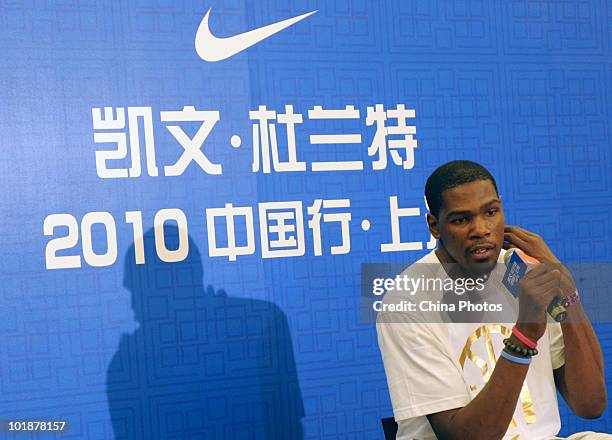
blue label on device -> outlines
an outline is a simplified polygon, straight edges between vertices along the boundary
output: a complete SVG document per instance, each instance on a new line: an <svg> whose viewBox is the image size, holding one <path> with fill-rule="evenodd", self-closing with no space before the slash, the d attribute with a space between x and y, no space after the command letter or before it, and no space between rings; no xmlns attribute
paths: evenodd
<svg viewBox="0 0 612 440"><path fill-rule="evenodd" d="M508 263L506 271L502 280L502 282L510 292L515 298L518 296L518 284L520 280L525 274L528 268L527 264L521 259L519 255L515 252L511 257Z"/></svg>

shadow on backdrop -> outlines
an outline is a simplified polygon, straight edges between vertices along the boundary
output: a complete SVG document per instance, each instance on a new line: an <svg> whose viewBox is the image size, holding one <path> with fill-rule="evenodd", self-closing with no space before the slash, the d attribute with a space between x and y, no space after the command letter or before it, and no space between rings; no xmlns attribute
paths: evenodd
<svg viewBox="0 0 612 440"><path fill-rule="evenodd" d="M154 233L152 228L143 236L146 264L135 265L134 244L129 248L125 258L124 286L131 291L133 314L140 325L134 333L122 335L118 350L113 357L107 370L107 394L115 439L302 439L303 404L295 367L292 345L285 315L275 304L266 301L228 297L224 291L204 286L202 262L197 246L188 236L189 253L185 261L164 264L157 256ZM166 249L178 249L179 236L177 227L165 226L164 231Z"/></svg>

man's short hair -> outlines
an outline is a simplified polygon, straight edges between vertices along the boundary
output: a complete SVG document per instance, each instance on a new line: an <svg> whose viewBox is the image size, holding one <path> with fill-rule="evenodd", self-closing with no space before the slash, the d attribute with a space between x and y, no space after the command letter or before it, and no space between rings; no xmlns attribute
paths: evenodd
<svg viewBox="0 0 612 440"><path fill-rule="evenodd" d="M486 168L479 164L471 161L463 160L455 160L442 165L435 170L428 178L425 187L425 195L430 213L437 218L442 205L442 193L447 190L461 185L481 180L490 180L495 188L496 193L498 193L497 186L495 180L491 174Z"/></svg>

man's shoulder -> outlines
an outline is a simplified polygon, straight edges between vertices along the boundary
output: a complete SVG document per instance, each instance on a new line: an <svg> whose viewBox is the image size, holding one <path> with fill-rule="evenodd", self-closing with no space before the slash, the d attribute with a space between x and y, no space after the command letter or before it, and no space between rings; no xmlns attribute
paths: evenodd
<svg viewBox="0 0 612 440"><path fill-rule="evenodd" d="M421 278L429 278L435 276L436 272L442 267L435 253L435 249L415 262L409 265L396 276L402 280L417 280ZM383 303L387 304L396 302L411 298L413 299L415 292L401 287L396 284L391 288L386 290L383 299Z"/></svg>
<svg viewBox="0 0 612 440"><path fill-rule="evenodd" d="M410 266L409 267L420 264L440 264L440 260L438 258L436 254L436 249L432 250L414 263Z"/></svg>
<svg viewBox="0 0 612 440"><path fill-rule="evenodd" d="M429 288L426 280L440 277L440 271L444 270L438 258L433 250L407 267L397 275L398 282L385 292L382 302L382 310L377 315L377 323L416 323L423 324L429 322L442 322L440 318L429 313L425 313L418 305L424 300L430 300L434 302L440 299L442 293ZM412 303L411 309L407 303Z"/></svg>
<svg viewBox="0 0 612 440"><path fill-rule="evenodd" d="M426 276L431 275L435 273L442 268L440 261L437 256L435 249L434 249L415 262L414 262L405 268L400 275L402 277L406 275L411 277L420 276Z"/></svg>

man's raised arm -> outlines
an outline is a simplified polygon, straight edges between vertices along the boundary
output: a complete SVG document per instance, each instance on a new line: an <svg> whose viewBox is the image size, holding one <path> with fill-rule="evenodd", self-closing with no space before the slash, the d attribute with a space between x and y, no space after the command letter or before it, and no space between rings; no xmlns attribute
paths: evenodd
<svg viewBox="0 0 612 440"><path fill-rule="evenodd" d="M568 317L561 325L562 329L565 354L565 365L554 371L555 382L560 392L572 410L577 416L585 418L596 418L602 415L607 405L603 355L599 343L588 318L581 304L577 302L568 308ZM561 264L540 236L521 228L514 226L506 226L504 237L509 247L517 247L541 261L556 265L561 272L560 287L562 297L574 294L577 290L572 276L569 270Z"/></svg>
<svg viewBox="0 0 612 440"><path fill-rule="evenodd" d="M465 439L476 440L482 439L491 440L502 439L510 424L531 360L530 356L517 353L506 347L487 383L474 399L464 407L428 415L428 419L439 440ZM526 274L519 284L519 313L516 328L523 338L531 342L537 342L546 330L546 309L554 297L558 295L561 276L560 271L551 265L541 264ZM529 350L529 346L514 335L509 340L514 346Z"/></svg>

